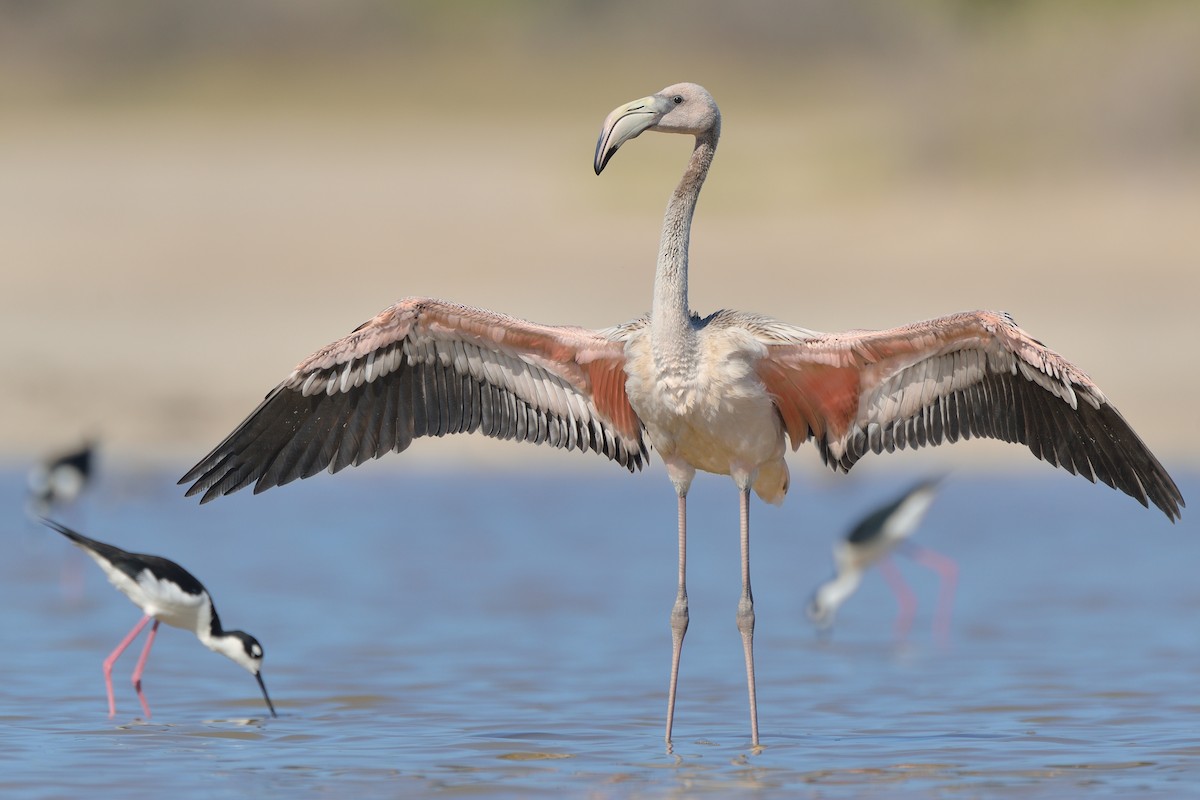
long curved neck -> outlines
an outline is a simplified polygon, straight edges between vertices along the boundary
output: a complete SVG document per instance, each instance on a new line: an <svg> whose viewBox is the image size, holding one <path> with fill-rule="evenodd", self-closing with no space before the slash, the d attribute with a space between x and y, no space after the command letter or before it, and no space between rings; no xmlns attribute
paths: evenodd
<svg viewBox="0 0 1200 800"><path fill-rule="evenodd" d="M818 588L817 593L823 607L827 609L830 614L834 613L856 590L862 581L863 574L861 570L856 569L838 570L834 578Z"/></svg>
<svg viewBox="0 0 1200 800"><path fill-rule="evenodd" d="M687 339L691 332L690 311L687 294L688 278L688 254L691 225L698 197L713 159L720 132L719 121L711 130L698 136L688 164L679 183L670 198L665 215L657 262L652 312L652 337L660 347L671 336L677 341ZM685 331L689 334L681 337L680 333Z"/></svg>
<svg viewBox="0 0 1200 800"><path fill-rule="evenodd" d="M211 649L213 649L212 642L222 638L225 634L219 617L213 604L209 601L202 606L197 622L197 629L195 633L200 640Z"/></svg>

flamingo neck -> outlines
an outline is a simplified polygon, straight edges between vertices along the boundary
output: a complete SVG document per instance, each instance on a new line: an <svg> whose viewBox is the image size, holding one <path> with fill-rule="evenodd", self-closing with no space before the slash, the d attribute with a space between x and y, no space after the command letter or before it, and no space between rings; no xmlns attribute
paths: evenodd
<svg viewBox="0 0 1200 800"><path fill-rule="evenodd" d="M698 197L714 155L719 135L719 123L711 130L698 136L688 164L679 183L670 198L665 215L657 262L652 313L652 338L659 349L671 344L687 346L693 330L687 292L688 288L688 254L691 225Z"/></svg>

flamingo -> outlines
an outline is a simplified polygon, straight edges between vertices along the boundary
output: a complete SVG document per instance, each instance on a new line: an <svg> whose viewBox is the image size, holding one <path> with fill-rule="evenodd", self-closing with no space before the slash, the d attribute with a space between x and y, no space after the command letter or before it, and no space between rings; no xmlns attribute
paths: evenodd
<svg viewBox="0 0 1200 800"><path fill-rule="evenodd" d="M1036 457L1093 481L1097 478L1176 519L1184 502L1172 478L1094 383L1079 368L1025 333L1008 314L975 310L889 330L822 333L755 314L724 310L702 317L691 312L687 297L688 248L693 213L721 134L721 115L710 93L694 83L679 83L614 109L603 122L593 161L598 175L622 145L647 130L693 137L691 156L666 208L649 314L601 331L539 324L474 307L423 297L404 298L300 362L233 431L179 480L203 503L253 484L255 493L327 470L331 473L407 447L417 437L469 432L600 454L633 472L648 462L648 445L658 451L677 496L679 561L676 599L671 611L672 650L665 739L671 741L680 656L688 621L686 574L686 497L696 471L730 475L740 494L741 590L736 617L745 657L752 746L759 743L753 652L754 613L749 570L749 501L752 488L766 502L779 504L789 487L785 451L811 440L827 465L846 472L866 454L987 437L1026 444Z"/></svg>

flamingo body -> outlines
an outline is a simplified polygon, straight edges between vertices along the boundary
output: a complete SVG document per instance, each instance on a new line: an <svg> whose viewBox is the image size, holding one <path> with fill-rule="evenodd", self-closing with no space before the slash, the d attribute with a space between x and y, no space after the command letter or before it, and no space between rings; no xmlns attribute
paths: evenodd
<svg viewBox="0 0 1200 800"><path fill-rule="evenodd" d="M753 487L763 499L773 503L782 502L788 483L783 428L772 402L754 367L766 353L766 347L737 323L742 316L732 312L723 312L693 322L700 358L672 362L656 359L652 342L645 329L626 344L628 401L646 430L647 437L667 464L684 463L695 470L728 475L741 472L757 475Z"/></svg>

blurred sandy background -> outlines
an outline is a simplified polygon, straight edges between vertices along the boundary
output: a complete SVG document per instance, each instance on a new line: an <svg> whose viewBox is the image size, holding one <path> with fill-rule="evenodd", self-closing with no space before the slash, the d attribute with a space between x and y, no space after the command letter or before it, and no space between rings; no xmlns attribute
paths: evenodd
<svg viewBox="0 0 1200 800"><path fill-rule="evenodd" d="M646 136L621 151L600 179L591 172L595 135L610 108L682 79L706 84L724 110L724 138L698 211L692 247L692 303L700 312L726 306L764 312L816 329L881 328L968 308L1008 309L1027 330L1087 369L1164 461L1195 464L1200 435L1194 416L1200 245L1200 7L1194 2L892 0L777 2L535 2L132 0L105 3L3 1L0 5L0 316L6 382L0 456L19 460L99 435L109 456L193 461L221 439L299 359L404 295L433 295L550 323L610 326L647 309L662 209L689 150L682 137ZM477 445L484 460L539 454L535 449L458 436L459 442L418 442L424 455L454 456ZM969 445L953 458L999 453ZM574 461L542 452L543 466Z"/></svg>

